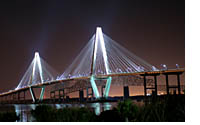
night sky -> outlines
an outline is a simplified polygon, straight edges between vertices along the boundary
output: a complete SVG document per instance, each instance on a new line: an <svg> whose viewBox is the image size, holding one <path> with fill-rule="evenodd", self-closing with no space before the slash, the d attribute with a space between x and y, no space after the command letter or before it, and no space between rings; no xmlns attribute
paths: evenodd
<svg viewBox="0 0 200 125"><path fill-rule="evenodd" d="M160 64L166 64L170 68L175 68L176 63L180 65L183 69L185 65L185 0L129 0L90 0L92 1L84 0L80 1L74 0L34 0L31 2L26 0L15 1L17 2L12 1L0 1L0 73L0 92L15 88L18 84L32 60L34 56L34 52L38 51L43 59L61 74L71 63L95 32L97 26L101 26L104 33L135 54L151 64L160 68Z"/></svg>

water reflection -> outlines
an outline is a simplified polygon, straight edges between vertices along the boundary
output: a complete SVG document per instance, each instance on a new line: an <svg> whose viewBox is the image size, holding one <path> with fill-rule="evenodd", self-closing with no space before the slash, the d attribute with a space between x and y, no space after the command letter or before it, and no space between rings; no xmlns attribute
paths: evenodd
<svg viewBox="0 0 200 125"><path fill-rule="evenodd" d="M111 108L111 104L107 102L106 101L103 105L104 109L104 111L112 109Z"/></svg>
<svg viewBox="0 0 200 125"><path fill-rule="evenodd" d="M21 112L20 107L19 105L14 105L16 114L17 116L21 116L21 113L20 110ZM20 118L21 120L21 117Z"/></svg>
<svg viewBox="0 0 200 125"><path fill-rule="evenodd" d="M95 114L98 115L100 114L100 104L98 103L93 103L92 102L91 107L94 108Z"/></svg>
<svg viewBox="0 0 200 125"><path fill-rule="evenodd" d="M26 105L20 104L15 104L14 107L15 107L15 111L18 117L19 115L20 119L20 120L16 122L22 122L33 121L34 119L31 114L31 110L35 110L36 106L35 104Z"/></svg>
<svg viewBox="0 0 200 125"><path fill-rule="evenodd" d="M61 109L67 106L63 104L55 104L56 108L57 109Z"/></svg>
<svg viewBox="0 0 200 125"><path fill-rule="evenodd" d="M111 110L112 105L110 103L106 102L104 103L91 103L91 107L94 108L95 113L96 115L100 115L100 114L102 111Z"/></svg>

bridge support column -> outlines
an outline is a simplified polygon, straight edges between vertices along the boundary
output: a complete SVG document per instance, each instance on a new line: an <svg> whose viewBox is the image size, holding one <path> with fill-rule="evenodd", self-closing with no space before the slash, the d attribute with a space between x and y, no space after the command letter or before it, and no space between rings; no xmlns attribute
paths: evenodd
<svg viewBox="0 0 200 125"><path fill-rule="evenodd" d="M99 92L95 82L95 80L94 76L91 76L90 80L92 88L94 92L95 97L98 99L100 96L99 97Z"/></svg>
<svg viewBox="0 0 200 125"><path fill-rule="evenodd" d="M1 103L2 103L6 100L4 98L6 97L2 96L1 97Z"/></svg>
<svg viewBox="0 0 200 125"><path fill-rule="evenodd" d="M104 92L104 97L107 98L109 94L110 87L111 85L112 77L111 76L107 78L107 80Z"/></svg>
<svg viewBox="0 0 200 125"><path fill-rule="evenodd" d="M87 95L87 101L90 95L91 96L93 100L94 94L93 90L90 86L90 88L86 88L86 95L87 93L86 97ZM89 93L89 89L91 89L91 93Z"/></svg>
<svg viewBox="0 0 200 125"><path fill-rule="evenodd" d="M4 101L4 96L1 96L1 103L5 102Z"/></svg>
<svg viewBox="0 0 200 125"><path fill-rule="evenodd" d="M17 98L18 96L17 100L20 101L20 96L21 92L18 92L18 94Z"/></svg>
<svg viewBox="0 0 200 125"><path fill-rule="evenodd" d="M146 76L145 75L143 76L144 82L144 96L146 97L147 94L146 89Z"/></svg>
<svg viewBox="0 0 200 125"><path fill-rule="evenodd" d="M25 103L25 90L23 91L18 92L18 102L24 101ZM22 92L22 96L21 94Z"/></svg>
<svg viewBox="0 0 200 125"><path fill-rule="evenodd" d="M180 74L177 74L177 78L178 88L178 94L181 94L180 81Z"/></svg>
<svg viewBox="0 0 200 125"><path fill-rule="evenodd" d="M53 102L57 101L56 100L56 96L55 91L51 91L50 94L50 98L52 101Z"/></svg>
<svg viewBox="0 0 200 125"><path fill-rule="evenodd" d="M2 103L5 103L5 96L2 96Z"/></svg>
<svg viewBox="0 0 200 125"><path fill-rule="evenodd" d="M88 88L88 86L86 89L86 94L87 100L89 95Z"/></svg>
<svg viewBox="0 0 200 125"><path fill-rule="evenodd" d="M2 96L2 103L6 102L5 101L5 96Z"/></svg>
<svg viewBox="0 0 200 125"><path fill-rule="evenodd" d="M39 98L39 102L43 101L44 94L45 90L45 86L41 86L39 87L34 87L34 88L41 88L40 97ZM34 103L37 101L34 91L33 92L33 87L32 87L30 87L29 90L30 91L33 102ZM24 95L25 97L25 92Z"/></svg>
<svg viewBox="0 0 200 125"><path fill-rule="evenodd" d="M55 91L51 91L50 93L50 97L51 99L55 99Z"/></svg>
<svg viewBox="0 0 200 125"><path fill-rule="evenodd" d="M12 98L12 94L10 95L6 95L7 103L12 103L13 102Z"/></svg>
<svg viewBox="0 0 200 125"><path fill-rule="evenodd" d="M7 104L7 94L5 97L5 101Z"/></svg>
<svg viewBox="0 0 200 125"><path fill-rule="evenodd" d="M128 86L124 86L124 99L130 98L129 97L129 87Z"/></svg>
<svg viewBox="0 0 200 125"><path fill-rule="evenodd" d="M105 88L104 92L102 88L102 93L103 91L102 95L104 96L101 96L107 98L109 94L111 84L112 78L111 76L106 78L96 78L93 76L91 76L90 80L92 88L94 92L95 96L97 99L100 98L99 92L95 82L95 80L104 80L102 79L107 80Z"/></svg>
<svg viewBox="0 0 200 125"><path fill-rule="evenodd" d="M59 101L63 101L64 99L64 89L59 89Z"/></svg>
<svg viewBox="0 0 200 125"><path fill-rule="evenodd" d="M14 94L13 92L10 96L8 95L7 95L9 99L8 100L10 100L14 101ZM11 98L9 98L9 97L10 97Z"/></svg>
<svg viewBox="0 0 200 125"><path fill-rule="evenodd" d="M157 90L157 75L154 75L154 79L155 89L155 95L157 96L158 91Z"/></svg>
<svg viewBox="0 0 200 125"><path fill-rule="evenodd" d="M45 86L43 86L42 85L41 90L39 101L43 101L44 94L45 90Z"/></svg>
<svg viewBox="0 0 200 125"><path fill-rule="evenodd" d="M9 95L5 95L5 103L9 103L10 100L13 100L8 98L11 97Z"/></svg>
<svg viewBox="0 0 200 125"><path fill-rule="evenodd" d="M91 89L91 95L93 99L94 97L94 92L92 88Z"/></svg>
<svg viewBox="0 0 200 125"><path fill-rule="evenodd" d="M168 78L168 74L165 74L166 80L166 90L168 96L169 94L169 85Z"/></svg>
<svg viewBox="0 0 200 125"><path fill-rule="evenodd" d="M157 88L157 76L161 74L160 73L157 73L153 74L141 74L142 77L143 75L144 81L144 96L147 96L147 90L152 90L152 96L157 96L158 91ZM149 76L154 77L154 87L150 87L148 86L147 88L147 84L146 81L147 83L146 77Z"/></svg>
<svg viewBox="0 0 200 125"><path fill-rule="evenodd" d="M36 97L32 87L29 88L33 102L34 104L36 101Z"/></svg>
<svg viewBox="0 0 200 125"><path fill-rule="evenodd" d="M0 96L0 104L2 104L3 100L3 96Z"/></svg>
<svg viewBox="0 0 200 125"><path fill-rule="evenodd" d="M104 90L105 86L103 84L101 87L101 94L102 98L104 94Z"/></svg>
<svg viewBox="0 0 200 125"><path fill-rule="evenodd" d="M181 94L180 81L180 75L184 72L173 72L167 73L167 72L163 74L166 76L166 81L167 93L169 96L169 89L176 89L177 90L178 88L178 94ZM169 85L168 79L168 75L173 75L177 76L177 85ZM174 90L174 92L175 92L175 91Z"/></svg>
<svg viewBox="0 0 200 125"><path fill-rule="evenodd" d="M26 98L25 93L26 95L26 91L22 91L24 92L24 98L23 96L24 102Z"/></svg>
<svg viewBox="0 0 200 125"><path fill-rule="evenodd" d="M84 91L83 90L79 90L79 98L81 102L84 101Z"/></svg>
<svg viewBox="0 0 200 125"><path fill-rule="evenodd" d="M13 93L13 101L16 101L16 93Z"/></svg>

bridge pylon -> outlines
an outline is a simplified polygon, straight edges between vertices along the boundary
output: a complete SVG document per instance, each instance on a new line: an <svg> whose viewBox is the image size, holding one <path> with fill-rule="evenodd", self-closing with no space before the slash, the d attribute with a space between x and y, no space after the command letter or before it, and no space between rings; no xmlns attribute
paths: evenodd
<svg viewBox="0 0 200 125"><path fill-rule="evenodd" d="M31 88L29 89L31 94L32 99L34 103L36 102L36 98L35 94L33 90L33 88L41 88L40 97L39 96L39 101L42 101L44 96L45 88L45 86L32 87L31 85L32 85L34 79L36 79L33 77L37 77L36 75L36 71L39 71L39 77L41 81L42 84L44 81L43 76L43 72L41 62L40 57L38 52L35 52L35 55L33 61L32 74L30 78L28 86ZM35 69L38 68L38 70Z"/></svg>
<svg viewBox="0 0 200 125"><path fill-rule="evenodd" d="M29 67L23 77L18 85L15 89L16 90L22 89L27 87L30 92L32 99L34 103L38 101L42 101L44 97L45 89L45 85L42 84L48 81L48 82L54 80L55 80L54 73L57 73L41 58L40 57L38 52L35 52L34 58L33 59ZM39 100L36 99L36 94L34 92L34 88L39 88L41 89L39 97Z"/></svg>
<svg viewBox="0 0 200 125"><path fill-rule="evenodd" d="M107 98L108 97L111 84L112 79L110 75L110 77L102 78L96 78L95 70L97 54L97 50L99 45L100 45L101 51L103 56L104 64L106 72L106 74L109 74L109 68L107 55L104 39L101 27L97 27L94 41L93 52L91 67L91 75L90 80L92 88L94 92L94 94L97 99L101 97L100 96L97 86L95 82L95 80L100 80L105 79L107 80L106 85L104 92L103 97Z"/></svg>

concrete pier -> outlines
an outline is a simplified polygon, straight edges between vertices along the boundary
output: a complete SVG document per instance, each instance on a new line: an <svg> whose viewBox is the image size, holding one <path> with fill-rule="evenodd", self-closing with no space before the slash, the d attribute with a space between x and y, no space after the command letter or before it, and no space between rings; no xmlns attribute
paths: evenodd
<svg viewBox="0 0 200 125"><path fill-rule="evenodd" d="M104 93L105 85L104 85L102 86L101 87L101 94L103 98Z"/></svg>
<svg viewBox="0 0 200 125"><path fill-rule="evenodd" d="M84 91L83 90L79 90L79 98L81 102L84 101Z"/></svg>
<svg viewBox="0 0 200 125"><path fill-rule="evenodd" d="M87 87L86 89L87 99L88 100L90 96L93 100L94 96L94 95L92 87ZM89 90L91 90L91 93L89 93Z"/></svg>
<svg viewBox="0 0 200 125"><path fill-rule="evenodd" d="M157 76L161 74L158 73L154 73L156 74L144 74L140 75L143 76L144 84L143 83L144 87L144 96L147 96L147 90L150 89L152 90L152 95L153 95L157 96L158 91L157 88ZM149 77L153 77L154 81L154 86L152 87L147 87L146 83L146 79L147 75Z"/></svg>
<svg viewBox="0 0 200 125"><path fill-rule="evenodd" d="M129 97L129 87L127 86L122 87L124 88L124 99L130 98Z"/></svg>
<svg viewBox="0 0 200 125"><path fill-rule="evenodd" d="M59 101L63 101L65 96L64 89L60 89L59 92Z"/></svg>
<svg viewBox="0 0 200 125"><path fill-rule="evenodd" d="M178 94L181 94L180 81L180 75L184 72L172 72L174 73L170 72L168 73L164 73L164 74L166 78L166 91L168 96L169 94L170 89L178 89ZM169 85L168 75L169 77L169 75L173 75L177 76L177 85Z"/></svg>

